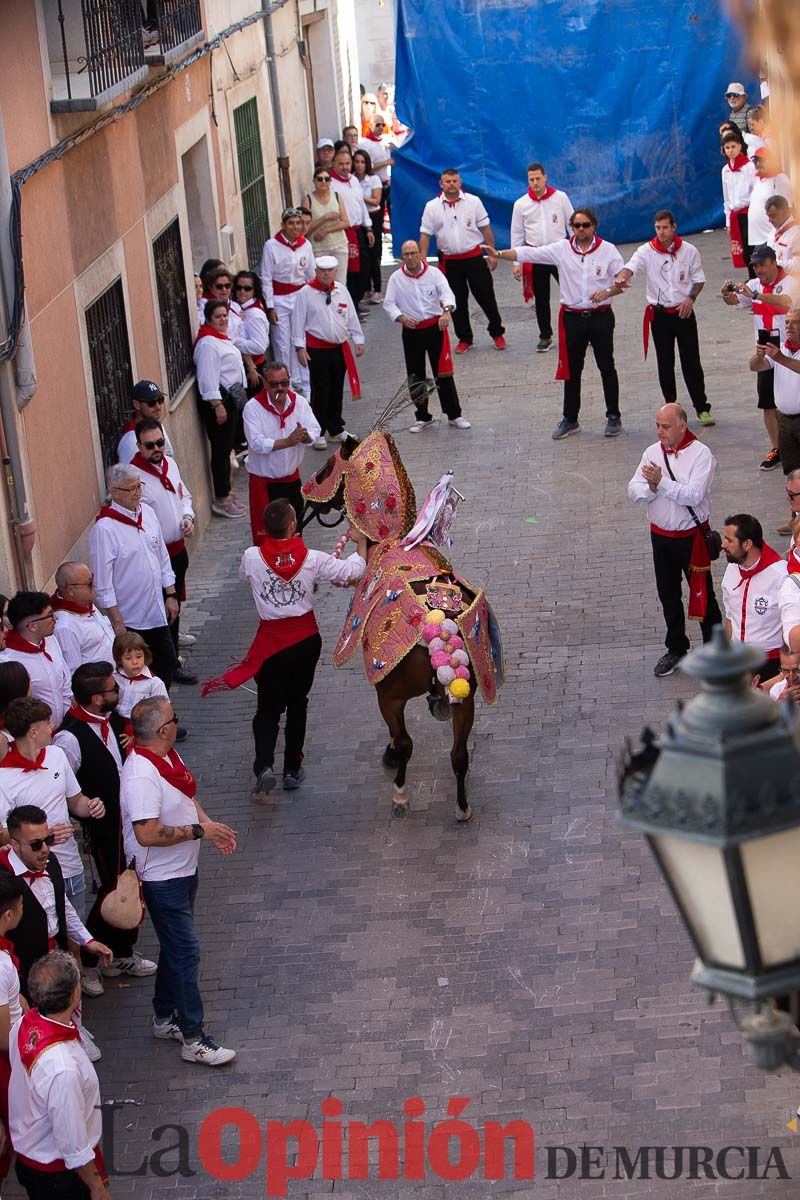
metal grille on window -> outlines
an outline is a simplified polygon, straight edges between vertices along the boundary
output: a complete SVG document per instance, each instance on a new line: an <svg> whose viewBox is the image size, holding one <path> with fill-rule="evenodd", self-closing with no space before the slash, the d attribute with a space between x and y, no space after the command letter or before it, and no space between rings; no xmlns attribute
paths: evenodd
<svg viewBox="0 0 800 1200"><path fill-rule="evenodd" d="M145 66L142 32L142 12L140 0L82 0L82 8L86 48L86 67L90 76L92 97L109 90Z"/></svg>
<svg viewBox="0 0 800 1200"><path fill-rule="evenodd" d="M193 371L192 342L179 222L177 218L153 241L153 251L163 346L166 365L167 390L171 398Z"/></svg>
<svg viewBox="0 0 800 1200"><path fill-rule="evenodd" d="M172 50L187 42L202 30L199 0L159 0L156 10L159 45L162 51Z"/></svg>
<svg viewBox="0 0 800 1200"><path fill-rule="evenodd" d="M123 293L121 281L117 280L85 312L86 324L98 425L104 468L116 462L116 453L121 428L130 417L133 381L130 362L130 351Z"/></svg>
<svg viewBox="0 0 800 1200"><path fill-rule="evenodd" d="M259 269L264 243L269 235L269 222L257 106L257 102L254 98L233 109L234 122L248 264L251 269Z"/></svg>

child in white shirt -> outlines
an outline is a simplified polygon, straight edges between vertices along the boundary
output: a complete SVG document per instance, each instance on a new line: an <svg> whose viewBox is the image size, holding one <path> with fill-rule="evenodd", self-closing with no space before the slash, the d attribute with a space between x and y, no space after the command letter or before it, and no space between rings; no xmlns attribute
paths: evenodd
<svg viewBox="0 0 800 1200"><path fill-rule="evenodd" d="M137 633L127 631L115 637L112 650L116 668L114 676L120 688L117 710L118 714L128 720L133 707L141 700L152 697L168 698L166 687L161 679L153 675L149 668L153 657L144 639Z"/></svg>

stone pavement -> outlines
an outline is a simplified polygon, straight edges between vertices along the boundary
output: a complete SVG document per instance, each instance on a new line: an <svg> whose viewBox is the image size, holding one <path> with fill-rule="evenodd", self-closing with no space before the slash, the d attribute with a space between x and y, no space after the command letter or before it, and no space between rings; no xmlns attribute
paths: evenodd
<svg viewBox="0 0 800 1200"><path fill-rule="evenodd" d="M212 1180L199 1169L195 1133L205 1114L221 1106L245 1107L260 1121L308 1120L319 1130L321 1102L332 1094L344 1102L344 1120L401 1120L404 1100L421 1096L431 1122L443 1121L450 1096L471 1098L464 1116L480 1131L486 1120L524 1119L534 1127L538 1146L536 1183L483 1181L446 1183L430 1170L424 1180L378 1181L374 1154L370 1180L332 1182L321 1174L289 1185L289 1196L413 1200L503 1195L581 1200L728 1196L732 1183L614 1179L613 1161L604 1179L547 1179L546 1145L639 1146L745 1145L782 1147L790 1174L800 1176L800 1160L785 1126L800 1096L790 1072L768 1077L752 1067L727 1010L690 987L691 947L642 839L617 830L615 760L625 735L637 735L646 720L659 728L691 684L679 675L660 682L651 674L663 637L643 512L628 504L624 488L652 434L658 397L653 356L645 366L641 353L642 284L615 303L625 436L606 442L599 379L592 362L586 369L581 435L557 444L549 436L561 410L554 355L533 354L535 323L506 264L496 274L510 349L497 355L477 319L475 348L457 362L457 379L470 433L440 425L418 438L401 431L397 440L421 499L448 466L467 499L458 514L453 560L468 577L486 583L503 630L509 680L494 710L478 707L469 784L476 820L466 829L455 825L448 728L431 720L421 700L411 705L410 818L401 824L390 817L391 781L379 762L387 734L359 665L335 673L329 661L347 601L336 588L319 594L325 650L312 699L304 788L260 806L251 803L250 691L199 700L196 689L175 688L174 701L192 736L181 750L199 779L203 805L239 830L241 848L231 860L203 848L197 918L204 944L202 982L210 1031L239 1052L234 1067L214 1072L182 1063L177 1047L149 1037L151 983L109 981L105 998L86 1001L86 1019L104 1050L99 1070L104 1098L137 1101L116 1115L115 1167L127 1171L177 1138L156 1128L180 1123L189 1131L192 1175L115 1177L113 1197L256 1197L264 1194L263 1162L244 1182ZM782 476L756 470L766 445L746 362L753 339L750 319L725 308L716 293L729 267L721 234L696 236L710 281L698 305L707 381L718 426L701 434L719 457L712 515L751 510L771 529L785 514ZM203 678L217 673L248 644L256 619L236 573L246 525L214 522L192 563L187 626L199 637L191 665ZM375 309L368 317L364 400L347 408L348 426L360 435L403 377L399 332ZM796 1197L797 1184L777 1180L742 1181L737 1196ZM336 535L313 527L310 544L330 549ZM163 1174L176 1169L174 1152L152 1164ZM153 951L152 930L145 924L140 947Z"/></svg>

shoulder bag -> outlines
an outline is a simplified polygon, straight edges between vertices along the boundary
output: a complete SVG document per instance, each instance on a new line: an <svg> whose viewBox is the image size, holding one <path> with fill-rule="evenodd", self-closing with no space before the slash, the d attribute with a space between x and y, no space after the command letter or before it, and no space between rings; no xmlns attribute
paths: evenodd
<svg viewBox="0 0 800 1200"><path fill-rule="evenodd" d="M703 536L711 562L719 559L722 547L722 539L720 533L709 526L704 528L691 506L685 505L697 527ZM673 482L677 482L670 465L669 458L662 444L662 453L667 471Z"/></svg>

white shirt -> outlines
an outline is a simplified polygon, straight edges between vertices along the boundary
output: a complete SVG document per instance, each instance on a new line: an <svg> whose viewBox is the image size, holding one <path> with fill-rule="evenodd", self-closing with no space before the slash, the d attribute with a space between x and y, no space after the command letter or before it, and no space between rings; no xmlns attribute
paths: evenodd
<svg viewBox="0 0 800 1200"><path fill-rule="evenodd" d="M765 356L764 362L769 363L769 367L774 370L774 397L777 410L787 416L795 416L800 414L800 374ZM800 359L800 349L792 353L788 350L784 341L780 348L783 355L796 361Z"/></svg>
<svg viewBox="0 0 800 1200"><path fill-rule="evenodd" d="M0 822L4 828L9 811L19 805L36 805L46 813L49 825L72 823L66 799L79 795L81 788L63 750L51 744L44 751L44 770L25 771L16 767L0 767ZM83 867L75 836L66 842L52 846L52 851L58 858L65 880L83 875Z"/></svg>
<svg viewBox="0 0 800 1200"><path fill-rule="evenodd" d="M58 610L54 636L60 648L70 675L83 663L105 661L113 663L112 649L114 637L113 628L108 618L92 605L92 612L88 614L80 614L65 610Z"/></svg>
<svg viewBox="0 0 800 1200"><path fill-rule="evenodd" d="M18 1047L19 1021L10 1031L9 1048L11 1075L9 1090L10 1132L15 1151L39 1163L49 1163L62 1158L67 1168L73 1170L92 1162L96 1146L102 1135L101 1100L97 1075L79 1039L54 1044L37 1058L29 1074L21 1062Z"/></svg>
<svg viewBox="0 0 800 1200"><path fill-rule="evenodd" d="M371 229L371 219L365 203L363 190L358 180L351 174L346 181L335 178L331 171L331 190L341 196L343 201L350 227L362 226L367 229Z"/></svg>
<svg viewBox="0 0 800 1200"><path fill-rule="evenodd" d="M300 616L313 611L315 588L320 581L346 584L359 579L366 569L366 562L357 552L344 559L335 559L331 554L309 549L301 568L293 578L286 582L268 567L258 547L250 547L244 553L240 564L239 579L250 584L255 605L260 619L269 620Z"/></svg>
<svg viewBox="0 0 800 1200"><path fill-rule="evenodd" d="M139 630L157 628L167 624L163 589L173 587L175 579L157 516L151 508L143 504L137 511L142 515L142 530L105 516L96 522L90 531L89 554L97 600L104 608L117 606L127 627ZM135 519L137 514L124 509L112 502L111 507Z"/></svg>
<svg viewBox="0 0 800 1200"><path fill-rule="evenodd" d="M602 239L595 239L592 249L587 254L574 249L574 238L569 238L537 248L524 246L515 248L518 262L549 263L558 268L562 304L569 308L585 310L609 305L611 298L605 298L596 303L589 296L596 291L611 288L615 277L624 265L622 257L615 245Z"/></svg>
<svg viewBox="0 0 800 1200"><path fill-rule="evenodd" d="M783 636L783 641L789 646L790 633L793 629L800 625L800 582L800 575L787 573L780 587L778 598Z"/></svg>
<svg viewBox="0 0 800 1200"><path fill-rule="evenodd" d="M255 299L246 301L241 307L242 317L242 325L236 339L236 346L242 355L249 355L256 359L263 357L269 344L270 336L270 327L266 313Z"/></svg>
<svg viewBox="0 0 800 1200"><path fill-rule="evenodd" d="M266 307L273 308L275 299L273 285L273 280L300 288L315 276L313 243L304 238L292 247L273 237L264 242L261 267L261 278ZM292 293L279 297L280 301L292 300Z"/></svg>
<svg viewBox="0 0 800 1200"><path fill-rule="evenodd" d="M246 376L241 352L229 337L223 339L208 335L201 338L195 345L193 354L196 367L198 389L203 400L221 400L220 385L229 388L237 383L246 388Z"/></svg>
<svg viewBox="0 0 800 1200"><path fill-rule="evenodd" d="M0 652L0 662L16 661L22 664L27 670L31 683L31 696L45 702L52 708L52 723L55 728L59 725L71 703L72 695L71 674L55 636L43 638L44 648L50 660L42 652L27 653L7 647Z"/></svg>
<svg viewBox="0 0 800 1200"><path fill-rule="evenodd" d="M138 450L135 429L132 429L123 434L119 442L117 452L117 460L121 463L129 463L136 454ZM174 449L168 435L166 429L162 429L165 440L164 453L171 457L174 457Z"/></svg>
<svg viewBox="0 0 800 1200"><path fill-rule="evenodd" d="M480 198L473 194L461 192L457 201L451 204L441 194L427 203L423 211L420 228L421 233L436 237L438 251L445 256L467 254L483 243L485 239L481 231L490 225L490 219Z"/></svg>
<svg viewBox="0 0 800 1200"><path fill-rule="evenodd" d="M730 226L730 212L748 208L751 196L757 177L753 163L749 161L735 171L731 170L727 162L723 167L721 175L722 179L723 203L726 222L726 226Z"/></svg>
<svg viewBox="0 0 800 1200"><path fill-rule="evenodd" d="M770 326L771 330L777 332L782 343L786 337L785 328L787 313L762 304L760 297L758 303L760 309L764 307L765 311L753 312L754 322L756 333L765 328L765 318ZM792 299L792 308L800 301L800 281L796 277L787 275L773 286L771 294L788 294ZM740 308L753 310L753 300L749 297L736 292L737 302ZM763 285L757 280L752 280L751 286L763 292Z"/></svg>
<svg viewBox="0 0 800 1200"><path fill-rule="evenodd" d="M646 272L646 298L648 304L677 307L688 298L695 283L705 283L706 279L703 269L699 252L695 246L683 241L675 253L662 253L654 249L649 242L640 246L624 266L635 275L643 268Z"/></svg>
<svg viewBox="0 0 800 1200"><path fill-rule="evenodd" d="M771 564L753 576L743 576L738 565L732 563L727 566L722 582L722 593L724 614L731 624L731 637L734 642L743 642L768 652L779 649L782 641L782 630L778 597L780 588L787 576L786 562L782 558L779 562Z"/></svg>
<svg viewBox="0 0 800 1200"><path fill-rule="evenodd" d="M787 683L786 679L780 679L779 681L771 686L769 690L769 694L772 699L777 702L781 697L787 687Z"/></svg>
<svg viewBox="0 0 800 1200"><path fill-rule="evenodd" d="M150 507L158 519L165 544L170 545L180 540L183 536L180 523L186 518L194 519L194 514L191 495L183 481L176 461L165 457L161 462L167 464L167 477L174 487L174 492L168 491L158 479L145 470L138 468L142 484L141 503Z"/></svg>
<svg viewBox="0 0 800 1200"><path fill-rule="evenodd" d="M275 440L287 437L300 425L306 427L313 441L320 437L321 429L306 398L299 394L295 394L295 406L282 428L279 417L265 408L255 397L248 400L243 411L244 430L249 452L245 463L248 473L265 478L278 479L290 476L301 466L305 450L305 443L278 450L273 449Z"/></svg>
<svg viewBox="0 0 800 1200"><path fill-rule="evenodd" d="M23 1015L19 998L20 992L20 985L18 972L8 952L3 950L0 954L0 1005L7 1005L9 1009L10 1021L12 1027Z"/></svg>
<svg viewBox="0 0 800 1200"><path fill-rule="evenodd" d="M395 322L402 315L418 321L440 316L445 308L454 308L456 304L454 295L443 272L424 263L421 271L416 275L410 274L402 267L392 274L387 284L383 306L388 316Z"/></svg>
<svg viewBox="0 0 800 1200"><path fill-rule="evenodd" d="M377 175L373 174L365 176L359 180L364 196L368 211L372 213L380 211L380 195L377 202L373 202L371 198L375 190L382 191L382 184L380 179ZM369 205L373 205L372 209Z"/></svg>
<svg viewBox="0 0 800 1200"><path fill-rule="evenodd" d="M73 732L61 728L53 737L53 744L63 751L69 765L75 774L80 770L82 763L82 755L79 741ZM114 760L118 770L122 769L122 759L117 738L109 727L107 740L103 741L102 726L95 721L88 721L87 726L103 744Z"/></svg>
<svg viewBox="0 0 800 1200"><path fill-rule="evenodd" d="M341 344L350 339L356 345L364 343L364 335L355 308L347 290L342 284L335 282L331 294L331 303L326 305L326 293L308 285L298 293L291 319L291 331L293 344L297 347L306 347L306 332L326 342Z"/></svg>
<svg viewBox="0 0 800 1200"><path fill-rule="evenodd" d="M649 446L642 456L638 467L627 488L628 498L635 503L646 503L649 523L667 530L694 530L695 524L686 506L691 506L701 522L708 519L710 512L709 493L717 462L707 445L696 439L683 449L669 456L669 463L675 478L674 483L667 471L660 441ZM662 468L662 475L655 494L641 473L641 467L651 463Z"/></svg>
<svg viewBox="0 0 800 1200"><path fill-rule="evenodd" d="M792 260L800 254L800 226L794 217L790 217L777 231L773 226L766 244L775 251L777 264L787 271L791 268Z"/></svg>
<svg viewBox="0 0 800 1200"><path fill-rule="evenodd" d="M116 708L117 713L127 720L130 716L133 707L141 700L153 697L168 699L168 693L165 685L159 677L153 675L149 668L145 665L140 673L146 678L135 680L131 679L120 670L114 671L114 677L120 688L119 697Z"/></svg>
<svg viewBox="0 0 800 1200"><path fill-rule="evenodd" d="M46 872L33 880L25 881L46 915L48 937L54 939L58 932L58 920L54 884ZM65 924L68 937L80 945L85 945L92 940L92 936L81 921L70 900L69 896L65 895ZM18 856L14 850L10 848L8 862L17 877L25 875L29 869Z"/></svg>
<svg viewBox="0 0 800 1200"><path fill-rule="evenodd" d="M765 204L774 195L782 195L791 205L793 196L791 183L785 174L779 173L773 177L763 178L757 176L751 193L748 214L748 245L753 246L767 243L773 227L767 218Z"/></svg>
<svg viewBox="0 0 800 1200"><path fill-rule="evenodd" d="M148 882L193 876L197 870L201 840L184 841L170 846L141 846L136 839L132 823L139 820L158 819L161 825L184 826L198 823L199 817L194 801L161 777L155 766L147 759L134 752L129 755L123 768L121 780L121 806L123 818L124 846L127 862L136 857L136 868L140 879Z"/></svg>
<svg viewBox="0 0 800 1200"><path fill-rule="evenodd" d="M382 185L389 182L391 169L388 163L392 156L392 147L383 139L377 141L367 138L361 138L358 143L358 147L364 150L369 154L374 172Z"/></svg>
<svg viewBox="0 0 800 1200"><path fill-rule="evenodd" d="M574 210L571 201L563 191L555 190L553 194L541 200L532 200L527 192L514 203L512 211L510 242L510 246L514 248L524 245L539 246L560 240L568 236L568 224Z"/></svg>

